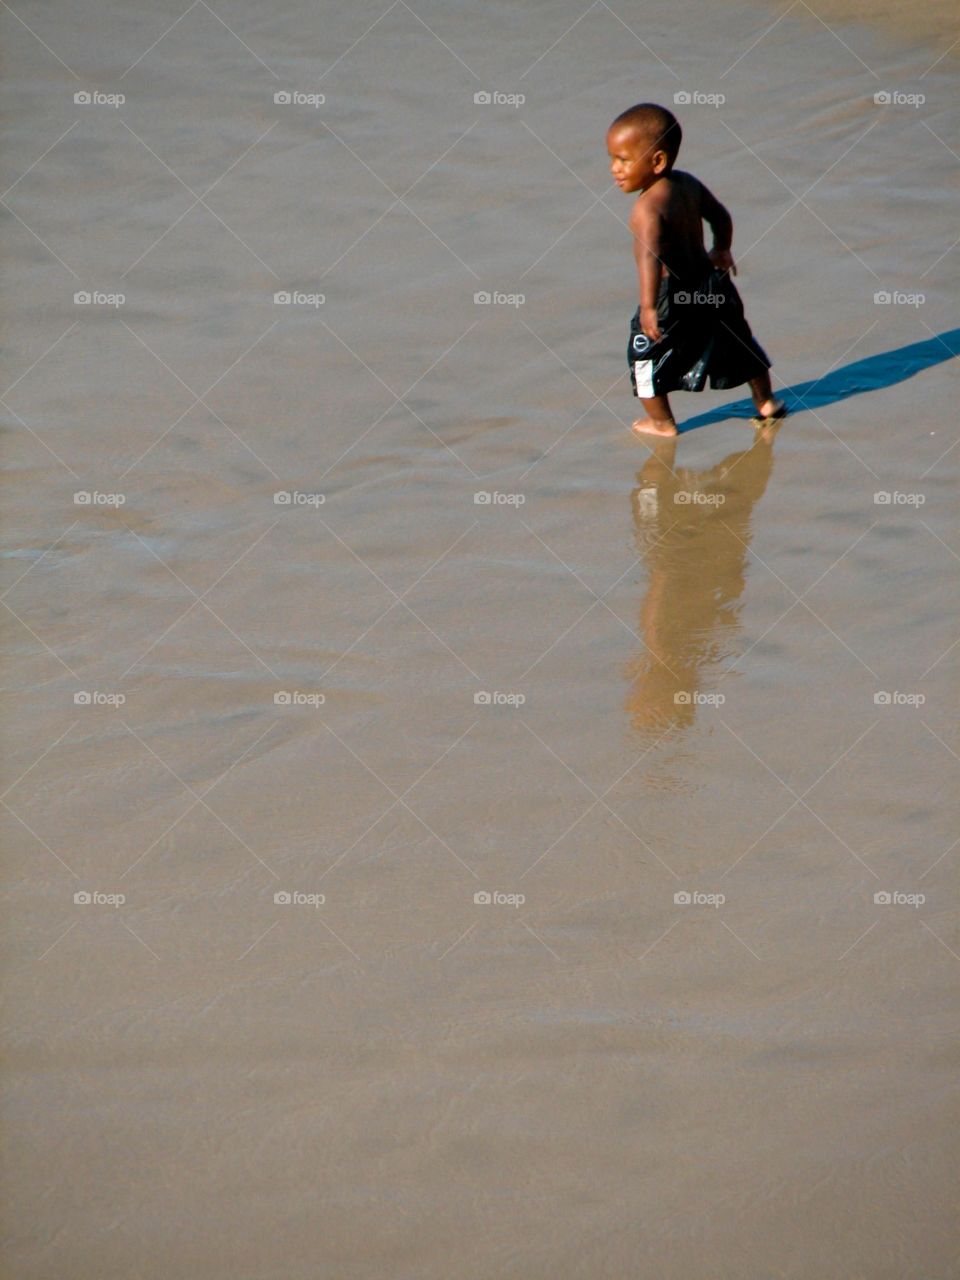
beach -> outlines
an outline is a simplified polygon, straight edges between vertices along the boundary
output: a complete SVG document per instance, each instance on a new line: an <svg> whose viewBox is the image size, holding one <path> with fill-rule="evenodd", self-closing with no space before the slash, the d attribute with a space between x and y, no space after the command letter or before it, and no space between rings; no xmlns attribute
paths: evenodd
<svg viewBox="0 0 960 1280"><path fill-rule="evenodd" d="M946 5L774 4L438 4L89 3L76 9L30 0L5 9L4 513L4 1275L12 1280L492 1280L769 1280L946 1280L956 1274L957 1078L957 423L957 22ZM682 434L658 444L637 438L625 347L637 293L625 197L612 185L603 137L612 118L638 100L668 105L685 132L679 160L732 211L738 289L790 416L758 432L745 388L673 397Z"/></svg>

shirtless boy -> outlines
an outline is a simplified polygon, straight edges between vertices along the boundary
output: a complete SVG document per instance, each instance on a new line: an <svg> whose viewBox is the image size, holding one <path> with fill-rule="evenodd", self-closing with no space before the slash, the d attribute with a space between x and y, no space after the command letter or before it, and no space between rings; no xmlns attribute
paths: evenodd
<svg viewBox="0 0 960 1280"><path fill-rule="evenodd" d="M673 168L683 134L674 114L655 104L638 104L618 116L606 134L612 174L620 190L639 193L630 216L641 301L632 321L628 356L634 395L640 398L646 417L633 422L634 432L659 436L676 436L677 428L667 394L676 390L702 391L708 377L713 389L726 389L749 383L757 415L753 423L760 426L786 415L784 403L773 396L769 374L770 361L752 335L738 293L730 277L737 272L731 253L732 220L728 212L696 177ZM705 251L702 222L712 227L713 248Z"/></svg>

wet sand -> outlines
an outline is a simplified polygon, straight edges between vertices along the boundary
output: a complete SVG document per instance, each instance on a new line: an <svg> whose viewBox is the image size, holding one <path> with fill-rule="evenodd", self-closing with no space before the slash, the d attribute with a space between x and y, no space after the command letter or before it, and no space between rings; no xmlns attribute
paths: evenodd
<svg viewBox="0 0 960 1280"><path fill-rule="evenodd" d="M859 30L866 24L896 38L901 50L910 39L916 40L918 49L928 47L938 56L957 56L955 47L960 36L955 6L948 0L925 0L919 4L905 3L901 0L830 0L810 6L801 0L793 7L789 1L783 5L771 6L772 15L789 14L810 24L825 23L835 29L841 40L847 32L857 39Z"/></svg>
<svg viewBox="0 0 960 1280"><path fill-rule="evenodd" d="M956 1274L956 861L957 269L956 62L938 5L911 6L910 31L836 5L790 10L693 2L618 12L601 5L317 7L195 4L18 5L4 14L7 60L4 581L6 637L4 1275L21 1280L315 1280L656 1277L660 1280L946 1280ZM675 398L684 431L674 445L638 441L624 353L635 293L624 198L609 182L602 140L609 120L631 102L680 94L685 166L731 207L746 312L793 412L779 428L756 435L741 391Z"/></svg>

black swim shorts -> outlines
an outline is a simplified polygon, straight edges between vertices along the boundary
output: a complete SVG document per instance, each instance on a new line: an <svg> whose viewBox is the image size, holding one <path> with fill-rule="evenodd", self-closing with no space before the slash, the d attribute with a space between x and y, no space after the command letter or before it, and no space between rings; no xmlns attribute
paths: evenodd
<svg viewBox="0 0 960 1280"><path fill-rule="evenodd" d="M627 356L634 396L648 398L678 390L702 391L708 379L713 389L727 389L741 385L770 367L770 360L754 338L745 317L739 293L728 274L712 268L695 283L680 281L664 273L658 296L657 311L661 337L654 342L642 331L639 306L632 319Z"/></svg>

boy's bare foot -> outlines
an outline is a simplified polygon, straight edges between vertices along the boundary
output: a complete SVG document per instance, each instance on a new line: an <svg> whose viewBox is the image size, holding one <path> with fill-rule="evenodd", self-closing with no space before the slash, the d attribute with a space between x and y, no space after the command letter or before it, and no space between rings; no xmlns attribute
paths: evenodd
<svg viewBox="0 0 960 1280"><path fill-rule="evenodd" d="M783 401L774 396L768 371L764 371L756 377L749 380L749 384L756 413L752 420L754 426L760 426L772 420L783 418L788 411Z"/></svg>
<svg viewBox="0 0 960 1280"><path fill-rule="evenodd" d="M631 429L638 434L645 434L663 437L674 437L678 434L675 421L671 419L657 419L648 418L635 420Z"/></svg>
<svg viewBox="0 0 960 1280"><path fill-rule="evenodd" d="M787 409L785 403L772 396L755 402L756 414L751 420L755 427L761 427L781 419L787 415Z"/></svg>

